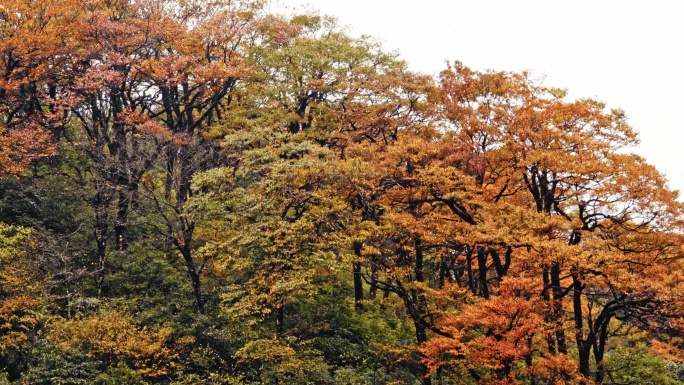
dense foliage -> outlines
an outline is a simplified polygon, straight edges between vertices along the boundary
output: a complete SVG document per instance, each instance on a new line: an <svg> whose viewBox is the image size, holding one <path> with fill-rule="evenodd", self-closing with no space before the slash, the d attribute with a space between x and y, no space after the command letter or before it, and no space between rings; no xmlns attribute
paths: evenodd
<svg viewBox="0 0 684 385"><path fill-rule="evenodd" d="M526 73L474 71L456 61L435 79L415 73L369 38L351 38L329 17L314 15L285 16L271 14L259 0L0 0L0 384L684 384L684 235L683 207L658 171L628 150L638 141L624 114L592 99L569 101L563 90L547 87Z"/></svg>

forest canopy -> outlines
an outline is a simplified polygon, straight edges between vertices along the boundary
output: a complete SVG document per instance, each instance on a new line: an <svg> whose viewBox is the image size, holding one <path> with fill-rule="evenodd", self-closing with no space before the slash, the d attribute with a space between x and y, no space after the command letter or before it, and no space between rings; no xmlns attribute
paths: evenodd
<svg viewBox="0 0 684 385"><path fill-rule="evenodd" d="M659 171L631 151L639 141L624 112L592 99L569 100L565 91L544 84L529 73L474 70L455 60L434 78L411 70L396 54L385 52L374 39L348 35L333 17L315 14L275 15L262 0L0 0L0 384L176 384L684 384L684 207Z"/></svg>

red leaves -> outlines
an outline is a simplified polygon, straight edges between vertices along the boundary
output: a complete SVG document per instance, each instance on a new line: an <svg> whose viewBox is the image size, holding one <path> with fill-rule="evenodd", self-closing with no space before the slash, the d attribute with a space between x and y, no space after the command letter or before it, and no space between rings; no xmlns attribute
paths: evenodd
<svg viewBox="0 0 684 385"><path fill-rule="evenodd" d="M57 147L51 140L51 135L47 130L35 125L29 125L25 127L10 130L0 128L0 177L4 177L10 175L21 175L28 166L34 161L38 159L48 157L55 154Z"/></svg>

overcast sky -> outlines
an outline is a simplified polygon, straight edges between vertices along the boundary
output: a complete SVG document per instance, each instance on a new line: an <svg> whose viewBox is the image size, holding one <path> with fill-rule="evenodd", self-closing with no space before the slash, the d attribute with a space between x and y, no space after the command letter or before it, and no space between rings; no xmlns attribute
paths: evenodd
<svg viewBox="0 0 684 385"><path fill-rule="evenodd" d="M334 16L355 35L370 35L382 42L386 50L397 51L413 70L435 75L445 67L445 62L459 60L471 68L513 71L530 70L534 75L545 77L544 85L569 89L571 98L590 97L606 102L610 108L621 108L626 111L631 125L640 132L641 145L635 150L666 174L673 188L684 190L684 118L684 2L669 0L634 1L600 0L551 1L547 0L492 0L488 1L436 0L277 0L279 4L274 11L302 8Z"/></svg>

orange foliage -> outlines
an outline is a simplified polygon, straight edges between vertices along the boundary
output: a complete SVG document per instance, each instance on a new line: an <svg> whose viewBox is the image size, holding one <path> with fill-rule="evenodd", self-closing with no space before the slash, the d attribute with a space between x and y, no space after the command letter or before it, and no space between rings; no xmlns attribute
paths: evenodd
<svg viewBox="0 0 684 385"><path fill-rule="evenodd" d="M353 205L367 222L365 235L354 240L363 246L355 262L365 265L367 281L379 288L400 295L414 324L427 369L434 371L443 365L465 368L482 383L520 383L535 378L547 381L586 381L591 356L601 368L613 319L653 331L672 329L671 317L683 313L672 290L679 292L683 285L673 266L678 266L682 207L659 173L637 156L625 154L620 150L637 142L621 110L606 111L604 104L592 100L566 101L564 92L536 84L527 74L496 72L479 73L457 63L442 73L440 87L430 94L441 120L419 119L399 130L385 143L366 138L370 143L353 144L346 149L347 162L364 171L353 175ZM568 346L574 345L579 352L579 363L568 355ZM598 371L595 380L601 383L603 372Z"/></svg>

